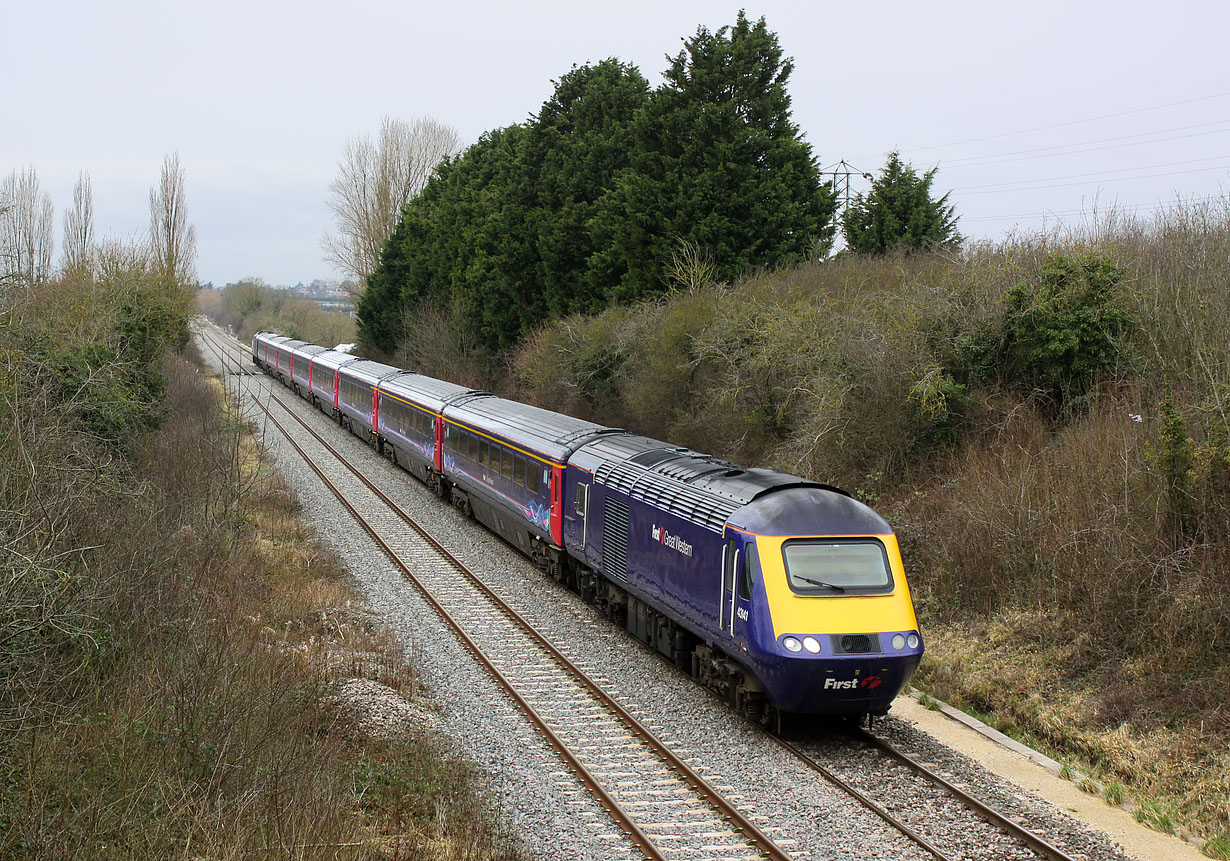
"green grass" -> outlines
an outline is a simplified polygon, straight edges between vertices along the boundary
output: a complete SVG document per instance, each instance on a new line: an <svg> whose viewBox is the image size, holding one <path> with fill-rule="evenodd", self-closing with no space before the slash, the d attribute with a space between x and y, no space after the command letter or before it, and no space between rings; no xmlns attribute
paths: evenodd
<svg viewBox="0 0 1230 861"><path fill-rule="evenodd" d="M1207 841L1202 850L1204 854L1211 858L1218 859L1221 861L1230 861L1230 838L1218 837Z"/></svg>

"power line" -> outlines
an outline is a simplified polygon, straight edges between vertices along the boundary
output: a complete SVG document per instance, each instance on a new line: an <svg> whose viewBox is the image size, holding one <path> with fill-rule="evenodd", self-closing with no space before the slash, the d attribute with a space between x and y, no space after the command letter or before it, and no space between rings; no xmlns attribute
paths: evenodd
<svg viewBox="0 0 1230 861"><path fill-rule="evenodd" d="M991 135L948 143L909 148L906 152L912 153L1016 136L1036 132L1136 114L1220 98L1230 95L1230 91L1215 94L1103 115L1041 126L1028 129Z"/></svg>
<svg viewBox="0 0 1230 861"><path fill-rule="evenodd" d="M1142 141L1110 147L1082 150L1071 150L1070 148L1084 145L1131 139L1190 129L1230 123L1230 119L1214 122L1094 140L1021 150L1017 151L956 159L941 163L945 170L968 167L973 167L1024 160L1030 153L1047 153L1054 150L1067 150L1063 152L1050 153L1050 155L1068 155L1128 146L1137 146L1153 143L1228 132L1230 128L1217 129L1186 135ZM1007 156L1023 156L1020 158L1007 158ZM1047 154L1033 157L1049 157Z"/></svg>
<svg viewBox="0 0 1230 861"><path fill-rule="evenodd" d="M1027 180L954 187L949 191L958 192L974 189L993 188L1007 186L1013 186L1028 185L1034 183L1099 176L1191 164L1226 159L1226 154L1212 157L1146 165L1141 165L1136 167L1049 177L1044 177Z"/></svg>
<svg viewBox="0 0 1230 861"><path fill-rule="evenodd" d="M1091 214L1087 208L1067 210L1051 210L1040 212L1006 215L962 217L961 221L965 223L972 222L986 222L1019 219L1031 219L1062 216ZM1107 207L1108 211L1133 213L1142 211L1159 209L1175 206L1176 202L1153 202L1136 204L1117 204ZM1182 199L1177 203L1186 204L1194 204L1228 199L1221 195L1211 195L1205 197Z"/></svg>
<svg viewBox="0 0 1230 861"><path fill-rule="evenodd" d="M960 193L958 196L964 197L976 195L996 194L1070 187L1083 185L1096 184L1103 180L1090 180L1080 182L1033 186L1026 188L1003 189L984 191L972 191ZM1145 179L1205 172L1212 170L1225 169L1230 169L1230 165L1225 165L1181 171L1167 172L1130 177L1124 177L1117 181L1123 182Z"/></svg>

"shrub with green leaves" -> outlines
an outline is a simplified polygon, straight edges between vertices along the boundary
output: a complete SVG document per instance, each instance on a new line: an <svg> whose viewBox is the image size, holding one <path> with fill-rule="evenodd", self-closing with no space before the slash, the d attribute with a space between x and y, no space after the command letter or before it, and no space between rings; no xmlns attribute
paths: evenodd
<svg viewBox="0 0 1230 861"><path fill-rule="evenodd" d="M1135 328L1135 322L1121 300L1120 287L1126 272L1104 253L1087 252L1076 255L1051 254L1034 280L1018 283L1005 293L1003 314L992 329L965 333L957 341L967 371L973 379L992 377L1001 384L1043 391L1060 410L1083 397L1098 379L1114 370L1122 357L1128 336Z"/></svg>
<svg viewBox="0 0 1230 861"><path fill-rule="evenodd" d="M968 400L966 386L956 382L949 374L939 367L931 367L910 387L907 403L912 449L925 449L935 447L949 447L957 443L958 429Z"/></svg>

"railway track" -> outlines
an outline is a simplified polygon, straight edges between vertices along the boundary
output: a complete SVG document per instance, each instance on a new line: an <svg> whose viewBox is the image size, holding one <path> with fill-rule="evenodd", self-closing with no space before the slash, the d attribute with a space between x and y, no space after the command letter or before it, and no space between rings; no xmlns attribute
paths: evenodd
<svg viewBox="0 0 1230 861"><path fill-rule="evenodd" d="M258 399L256 403L362 527L420 592L647 858L760 858L791 861L794 857L746 817L737 804L691 769L670 747L622 707L599 684L562 653L362 473L354 464L305 422L271 389L268 394L317 446L346 468L346 474L331 476L303 444L304 433L297 434ZM215 339L212 344L224 366L234 364Z"/></svg>
<svg viewBox="0 0 1230 861"><path fill-rule="evenodd" d="M860 776L826 764L821 760L832 759L822 748L833 741L830 735L820 746L813 741L796 741L770 735L780 746L881 818L908 833L915 842L941 861L968 856L972 837L975 842L981 829L963 833L963 839L954 847L951 838L937 833L935 817L926 815L938 805L953 804L959 805L981 820L992 833L982 832L985 838L1001 833L1036 855L1051 861L1077 861L1072 856L994 807L975 797L922 762L902 751L884 739L863 728L849 728L847 733L855 743L881 760L874 768L881 770L884 765L898 769L897 783L913 781L909 791L916 797L929 797L929 803L915 806L897 805L904 812L900 815L890 813L886 806L859 788Z"/></svg>
<svg viewBox="0 0 1230 861"><path fill-rule="evenodd" d="M229 375L257 377L264 395L294 422L282 423L259 398L252 398L318 476L420 592L647 858L796 858L810 853L754 824L737 803L683 762L688 750L669 746L629 713L601 686L601 679L573 663L371 481L364 472L300 417L266 375L251 370L247 348L222 341L225 336L202 330L199 334ZM860 776L822 762L832 757L812 744L769 735L798 761L855 799L930 856L944 861L1002 856L987 853L986 835L953 841L924 816L910 816L910 808L934 809L934 797L922 805L875 797L876 791L859 789ZM912 794L943 794L1026 851L1021 857L1041 857L1053 861L1074 861L1073 857L874 735L859 730L855 741L882 758L872 769L896 768L918 776ZM329 459L344 466L347 473L330 479L320 461ZM302 443L318 451L315 459Z"/></svg>

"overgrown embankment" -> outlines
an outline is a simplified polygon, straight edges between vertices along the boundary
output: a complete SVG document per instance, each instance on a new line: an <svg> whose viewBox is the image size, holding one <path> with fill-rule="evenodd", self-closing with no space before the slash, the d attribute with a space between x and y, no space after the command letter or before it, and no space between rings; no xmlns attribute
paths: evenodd
<svg viewBox="0 0 1230 861"><path fill-rule="evenodd" d="M364 676L413 715L422 703L401 651L357 605L342 567L308 532L289 490L266 468L244 422L224 404L220 388L182 358L163 358L185 332L187 307L139 269L88 284L59 282L8 303L0 323L0 661L0 858L516 858L517 846L490 816L470 771L410 720L379 734L365 733L346 679Z"/></svg>
<svg viewBox="0 0 1230 861"><path fill-rule="evenodd" d="M551 325L523 344L512 360L515 393L534 402L750 463L768 465L839 484L884 512L899 531L931 647L919 679L933 693L987 713L1001 726L1029 734L1084 764L1116 799L1128 787L1144 819L1165 830L1182 821L1208 837L1230 836L1230 659L1230 337L1230 209L1173 210L1149 224L1112 221L1082 235L1031 238L948 257L849 258L753 277L734 286L710 286ZM1228 844L1215 840L1207 851L1225 853Z"/></svg>

